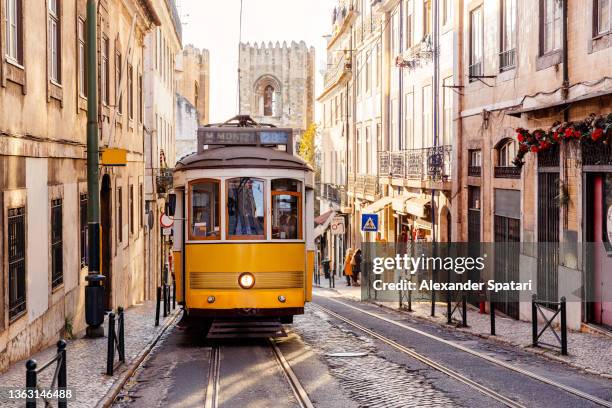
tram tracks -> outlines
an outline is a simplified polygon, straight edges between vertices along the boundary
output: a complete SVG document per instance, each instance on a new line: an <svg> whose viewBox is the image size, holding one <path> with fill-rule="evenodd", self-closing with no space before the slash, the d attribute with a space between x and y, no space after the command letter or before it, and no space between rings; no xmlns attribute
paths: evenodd
<svg viewBox="0 0 612 408"><path fill-rule="evenodd" d="M567 385L561 384L531 371L521 368L456 343L425 332L385 317L351 305L338 300L327 298L329 300L359 312L445 344L494 364L554 387L601 406L612 408L612 403ZM429 366L467 385L509 407L524 407L520 403L498 392L475 381L468 377L413 350L406 347L401 344L366 327L319 304L311 303L311 307L329 315L375 338Z"/></svg>
<svg viewBox="0 0 612 408"><path fill-rule="evenodd" d="M293 371L289 363L281 351L273 338L269 338L265 341L274 356L275 362L292 392L300 408L314 408L314 407L305 389ZM220 374L221 360L221 347L218 343L211 347L209 372L205 400L205 408L216 408L220 407L220 393L222 377Z"/></svg>

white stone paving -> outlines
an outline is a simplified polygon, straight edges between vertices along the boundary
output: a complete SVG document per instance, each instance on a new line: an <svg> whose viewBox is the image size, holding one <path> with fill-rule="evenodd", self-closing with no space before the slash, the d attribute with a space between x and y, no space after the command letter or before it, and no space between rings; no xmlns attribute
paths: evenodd
<svg viewBox="0 0 612 408"><path fill-rule="evenodd" d="M113 378L106 375L107 337L95 339L80 338L68 341L67 352L67 370L68 388L72 389L76 396L75 400L69 401L69 406L88 408L95 407L98 402L111 388L130 364L151 342L155 340L164 327L164 323L173 318L181 310L177 307L167 318L160 317L160 323L159 327L154 327L155 311L155 302L147 302L129 308L125 313L125 342L126 364L116 367ZM10 369L0 375L0 383L2 387L14 387L25 388L25 360L11 364ZM56 353L55 347L51 347L31 356L38 362L39 366L50 360ZM53 365L39 375L39 387L49 387L54 369ZM24 401L14 402L0 401L0 407L20 407L25 405ZM105 331L106 333L108 319L105 319ZM38 404L43 406L42 400Z"/></svg>

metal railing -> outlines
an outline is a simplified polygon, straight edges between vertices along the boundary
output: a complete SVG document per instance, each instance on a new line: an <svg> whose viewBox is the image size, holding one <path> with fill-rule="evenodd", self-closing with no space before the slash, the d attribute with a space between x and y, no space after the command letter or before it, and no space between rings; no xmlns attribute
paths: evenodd
<svg viewBox="0 0 612 408"><path fill-rule="evenodd" d="M562 296L559 302L550 302L538 301L535 294L532 296L532 343L533 347L537 347L541 344L547 346L555 348L560 348L562 355L567 355L567 334L566 311L566 298ZM548 328L550 330L559 343L559 345L554 345L542 342L539 339ZM560 317L560 337L551 325L558 314ZM547 318L542 309L545 308L549 309L550 307L555 307L556 309L552 309L554 312L550 318ZM545 324L542 330L538 332L538 312L544 321Z"/></svg>
<svg viewBox="0 0 612 408"><path fill-rule="evenodd" d="M494 169L494 178L521 179L521 168L514 166L496 166Z"/></svg>
<svg viewBox="0 0 612 408"><path fill-rule="evenodd" d="M173 169L167 168L162 168L158 170L158 174L156 178L157 192L159 194L164 194L173 187Z"/></svg>
<svg viewBox="0 0 612 408"><path fill-rule="evenodd" d="M581 142L582 152L582 165L612 165L612 146L609 144L602 144L586 140Z"/></svg>
<svg viewBox="0 0 612 408"><path fill-rule="evenodd" d="M512 48L514 49L511 49L506 51L500 52L499 56L500 58L500 70L502 71L507 70L514 67L516 64L515 60L516 58L516 49Z"/></svg>
<svg viewBox="0 0 612 408"><path fill-rule="evenodd" d="M391 152L387 151L383 152L379 152L378 159L379 176L401 178L417 180L446 180L450 178L451 174L452 146L448 145L419 149L414 149Z"/></svg>
<svg viewBox="0 0 612 408"><path fill-rule="evenodd" d="M26 388L28 391L25 407L32 408L36 407L37 391L40 390L38 386L38 374L56 362L55 370L49 390L54 390L57 383L58 408L67 408L67 400L71 397L71 393L67 388L67 373L66 350L67 343L64 339L57 342L57 353L51 360L44 364L39 369L36 360L31 359L26 362ZM50 406L49 400L43 395L42 397L46 406Z"/></svg>
<svg viewBox="0 0 612 408"><path fill-rule="evenodd" d="M481 166L468 166L468 176L479 177L481 176L482 170Z"/></svg>
<svg viewBox="0 0 612 408"><path fill-rule="evenodd" d="M326 199L330 201L335 203L340 204L341 200L341 192L342 194L341 187L336 185L328 183L323 183L325 184L321 184L321 196Z"/></svg>

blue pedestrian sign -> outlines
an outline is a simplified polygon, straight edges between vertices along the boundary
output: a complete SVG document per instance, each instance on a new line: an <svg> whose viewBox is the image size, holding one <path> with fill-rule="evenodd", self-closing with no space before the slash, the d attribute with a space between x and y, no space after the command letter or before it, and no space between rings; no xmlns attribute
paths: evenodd
<svg viewBox="0 0 612 408"><path fill-rule="evenodd" d="M365 232L377 232L378 230L378 214L362 214L361 221L361 230Z"/></svg>

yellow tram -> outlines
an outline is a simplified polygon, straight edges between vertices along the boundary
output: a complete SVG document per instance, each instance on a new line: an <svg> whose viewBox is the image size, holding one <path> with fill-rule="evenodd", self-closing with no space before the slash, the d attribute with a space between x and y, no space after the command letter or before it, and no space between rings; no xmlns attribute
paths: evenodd
<svg viewBox="0 0 612 408"><path fill-rule="evenodd" d="M314 177L312 168L304 161L293 154L293 130L256 124L247 116L237 116L226 123L198 128L198 152L181 159L176 165L174 173L174 189L176 194L175 221L173 228L174 269L177 291L177 298L188 316L209 320L263 318L276 319L283 323L291 323L294 315L303 313L305 303L312 298L312 276L314 257L313 227Z"/></svg>

